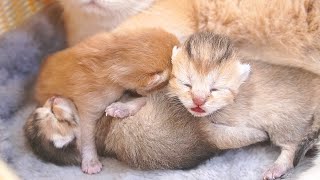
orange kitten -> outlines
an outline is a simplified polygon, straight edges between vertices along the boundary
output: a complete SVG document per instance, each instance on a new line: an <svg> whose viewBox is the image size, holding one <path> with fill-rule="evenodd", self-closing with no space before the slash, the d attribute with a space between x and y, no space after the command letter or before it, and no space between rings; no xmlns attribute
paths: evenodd
<svg viewBox="0 0 320 180"><path fill-rule="evenodd" d="M53 96L62 96L71 99L75 104L79 112L81 137L82 170L89 174L100 172L102 166L98 159L96 149L94 142L94 129L97 119L100 118L107 106L116 101L122 96L125 90L134 90L143 95L149 92L165 85L168 79L171 69L171 51L174 45L179 44L175 36L160 29L141 29L124 33L102 34L97 35L73 47L57 53L49 57L43 64L38 77L35 96L37 101L42 104L48 99ZM131 115L138 111L140 107L144 105L143 100L137 99L132 103L137 105L125 114L112 109L107 110L114 116L126 116Z"/></svg>
<svg viewBox="0 0 320 180"><path fill-rule="evenodd" d="M172 60L173 65L172 78L169 83L171 95L178 97L185 107L195 116L206 116L204 119L214 122L203 129L210 137L213 144L219 141L209 129L213 129L220 125L225 125L238 128L246 127L267 133L271 142L281 148L281 153L275 162L264 174L264 179L272 179L279 178L295 165L294 159L299 150L301 141L306 137L319 131L320 115L320 77L316 75L297 68L292 68L267 64L260 62L240 60L240 58L235 51L227 38L208 32L201 32L193 35L187 40L181 48L175 49ZM251 132L253 139L260 138L261 135L255 132ZM244 134L232 133L236 137L240 137Z"/></svg>

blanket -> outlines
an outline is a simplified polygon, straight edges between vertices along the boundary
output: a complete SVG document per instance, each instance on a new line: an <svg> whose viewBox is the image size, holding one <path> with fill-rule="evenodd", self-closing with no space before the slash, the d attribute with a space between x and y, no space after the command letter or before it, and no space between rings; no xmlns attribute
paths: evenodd
<svg viewBox="0 0 320 180"><path fill-rule="evenodd" d="M81 172L80 167L72 166L57 166L53 164L42 161L33 154L26 144L25 141L22 128L26 119L35 108L36 106L31 97L33 84L41 61L47 55L65 47L65 38L63 30L63 25L61 17L61 11L55 7L51 7L33 17L24 24L12 31L4 34L0 36L0 159L7 163L9 167L13 169L16 174L23 179L134 179L205 179L256 180L262 179L262 174L264 170L273 163L279 154L280 150L268 144L261 144L234 150L227 151L204 162L196 168L185 170L166 170L144 171L132 169L125 164L115 159L106 157L102 159L103 167L102 172L96 175L86 175ZM311 158L304 158L302 162L284 178L289 179L294 179L298 174L311 166Z"/></svg>

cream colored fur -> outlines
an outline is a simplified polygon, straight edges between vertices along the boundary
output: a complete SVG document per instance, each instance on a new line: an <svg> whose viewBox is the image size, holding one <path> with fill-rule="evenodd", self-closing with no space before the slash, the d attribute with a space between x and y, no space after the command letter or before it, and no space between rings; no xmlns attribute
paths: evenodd
<svg viewBox="0 0 320 180"><path fill-rule="evenodd" d="M216 33L225 34L232 38L236 45L240 50L241 54L254 58L253 59L266 61L270 63L300 67L311 71L320 74L320 47L318 42L320 41L320 1L314 0L301 0L297 1L287 0L233 0L217 1L201 0L199 27L200 30L210 30Z"/></svg>
<svg viewBox="0 0 320 180"><path fill-rule="evenodd" d="M224 141L226 137L218 138L211 133L213 129L220 125L226 125L234 127L247 127L266 132L270 138L270 141L281 148L281 154L275 162L264 174L264 179L272 179L279 178L288 170L292 168L295 154L299 149L300 142L317 126L320 121L318 114L320 106L320 77L314 74L295 68L291 68L272 65L260 62L241 60L242 63L250 64L252 71L248 78L247 68L240 64L240 57L236 55L229 41L222 37L209 32L202 32L191 36L185 43L172 61L173 65L173 76L169 84L170 94L179 98L186 108L193 114L197 116L208 116L204 118L214 122L204 128L215 145L216 142ZM195 99L195 96L204 96L203 104L199 105ZM188 85L184 84L184 81L188 81ZM201 109L200 113L197 109Z"/></svg>
<svg viewBox="0 0 320 180"><path fill-rule="evenodd" d="M154 0L59 0L64 9L64 17L69 45L73 45L88 37L97 33L102 32L109 31L113 29L129 17L134 15L142 11L148 7L152 4Z"/></svg>

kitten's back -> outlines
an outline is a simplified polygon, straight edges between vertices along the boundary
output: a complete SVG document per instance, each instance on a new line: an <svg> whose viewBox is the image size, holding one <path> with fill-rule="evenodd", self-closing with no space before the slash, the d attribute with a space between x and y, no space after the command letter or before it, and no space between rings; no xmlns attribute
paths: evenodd
<svg viewBox="0 0 320 180"><path fill-rule="evenodd" d="M175 36L165 31L155 28L148 29L137 29L123 33L102 33L94 36L72 47L54 54L44 61L37 80L36 89L36 99L42 104L49 98L54 95L61 95L73 99L73 96L85 93L86 90L90 91L103 90L108 84L110 89L115 88L115 81L122 82L120 85L144 86L148 79L157 74L164 80L168 79L169 74L171 70L171 65L170 61L172 48L179 43Z"/></svg>
<svg viewBox="0 0 320 180"><path fill-rule="evenodd" d="M185 169L194 167L218 152L218 150L209 144L201 131L201 127L208 123L195 118L189 113L184 108L176 99L169 98L166 94L166 91L161 91L151 95L148 99L147 104L135 115L122 120L118 119L112 119L111 123L102 118L97 125L98 130L96 136L98 146L105 145L102 152L115 155L119 159L136 168L143 169Z"/></svg>

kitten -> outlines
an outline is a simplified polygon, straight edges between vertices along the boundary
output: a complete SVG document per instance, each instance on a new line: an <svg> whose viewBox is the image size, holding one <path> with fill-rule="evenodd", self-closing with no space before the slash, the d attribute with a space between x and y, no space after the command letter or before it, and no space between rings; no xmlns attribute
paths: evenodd
<svg viewBox="0 0 320 180"><path fill-rule="evenodd" d="M151 6L154 0L59 0L64 10L64 20L67 34L68 44L72 46L90 36L100 32L110 31L121 23L129 17L134 15L146 9Z"/></svg>
<svg viewBox="0 0 320 180"><path fill-rule="evenodd" d="M285 174L293 165L296 151L299 151L299 145L303 138L316 126L320 121L319 117L320 107L320 77L316 75L300 69L271 65L260 62L241 60L227 38L210 32L201 32L193 35L179 48L175 49L172 61L173 65L172 78L169 83L170 95L178 97L189 112L195 116L201 117L214 122L203 129L208 136L213 135L207 129L214 128L222 124L234 127L248 127L259 130L264 131L269 135L271 142L281 148L281 153L273 165L264 174L264 179L273 179L278 178ZM211 141L220 141L216 138L212 138Z"/></svg>
<svg viewBox="0 0 320 180"><path fill-rule="evenodd" d="M101 164L98 159L94 142L94 127L97 119L100 118L107 106L119 99L123 94L125 90L133 90L142 95L146 94L165 85L169 77L171 69L171 65L170 61L172 48L179 43L175 36L160 29L141 29L125 33L101 34L95 36L77 45L55 54L51 56L43 63L37 80L35 98L41 105L48 99L53 96L62 96L71 99L79 111L81 138L82 170L89 174L96 173L101 170ZM114 116L127 116L136 113L144 104L141 99L134 102L135 106L128 111L121 112L109 108L108 113Z"/></svg>
<svg viewBox="0 0 320 180"><path fill-rule="evenodd" d="M206 136L202 131L203 127L208 126L212 122L194 118L177 100L166 95L167 91L166 89L152 93L147 99L146 105L136 114L121 120L114 118L103 116L98 120L95 129L95 142L99 155L114 157L132 167L145 170L156 169L183 169L192 168L217 153L222 149L227 149L240 147L257 142L267 140L268 136L264 132L258 131L252 133L252 128L220 126L215 129L209 129L214 136ZM28 119L24 127L24 130L27 141L35 154L42 159L60 165L77 165L81 163L80 150L80 139L81 135L80 130L78 113L73 102L66 98L60 97L55 97L50 99L42 106L36 109ZM212 140L209 141L208 138L223 139L212 144ZM261 138L256 137L260 132ZM121 103L125 104L127 100ZM225 147L220 149L216 147ZM237 136L233 136L234 132Z"/></svg>
<svg viewBox="0 0 320 180"><path fill-rule="evenodd" d="M165 102L158 105L151 99L148 100L148 104L152 103L152 106L145 105L143 116L139 112L134 116L121 120L104 116L99 119L95 128L95 141L99 155L115 157L133 167L141 169L168 169L177 168L182 169L194 167L204 160L219 151L209 146L205 139L201 138L200 128L196 127L202 124L186 112L174 113L180 110L174 107L177 106L167 103L163 95L158 98L161 92L152 98ZM79 120L75 106L69 99L60 97L54 97L49 100L41 107L37 108L27 121L24 128L26 136L34 152L43 159L60 165L73 164L77 165L81 163L80 153L80 141L79 143L80 131ZM155 112L159 112L167 115L167 118L157 116ZM167 113L167 108L171 109ZM172 122L172 118L177 119Z"/></svg>

